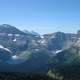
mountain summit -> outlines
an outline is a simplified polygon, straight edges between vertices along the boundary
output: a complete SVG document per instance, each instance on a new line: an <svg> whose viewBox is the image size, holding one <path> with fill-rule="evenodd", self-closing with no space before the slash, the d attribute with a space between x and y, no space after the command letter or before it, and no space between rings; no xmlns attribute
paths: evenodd
<svg viewBox="0 0 80 80"><path fill-rule="evenodd" d="M20 30L13 26L6 24L2 24L4 25L0 25L0 33L4 33L11 34L24 34L24 33L20 31Z"/></svg>

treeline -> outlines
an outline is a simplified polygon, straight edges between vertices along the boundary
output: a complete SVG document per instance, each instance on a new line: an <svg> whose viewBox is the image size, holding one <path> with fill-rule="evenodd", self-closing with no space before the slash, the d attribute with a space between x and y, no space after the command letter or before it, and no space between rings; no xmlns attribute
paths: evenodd
<svg viewBox="0 0 80 80"><path fill-rule="evenodd" d="M80 80L80 64L63 64L65 65L61 65L48 71L48 73L42 75L40 74L30 74L17 72L13 73L15 72L0 72L0 80Z"/></svg>
<svg viewBox="0 0 80 80"><path fill-rule="evenodd" d="M0 75L0 80L55 80L57 79L53 79L46 75L40 75L36 74L38 75L34 75L23 73L15 73L11 72L13 73L9 72L1 72Z"/></svg>
<svg viewBox="0 0 80 80"><path fill-rule="evenodd" d="M62 65L61 65L51 70L49 70L48 74L49 76L54 78L54 79L67 80L80 80L80 64L64 64Z"/></svg>

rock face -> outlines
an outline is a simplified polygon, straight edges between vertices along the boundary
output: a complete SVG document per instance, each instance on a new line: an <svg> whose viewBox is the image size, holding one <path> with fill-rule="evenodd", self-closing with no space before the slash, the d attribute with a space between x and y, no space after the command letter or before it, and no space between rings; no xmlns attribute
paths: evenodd
<svg viewBox="0 0 80 80"><path fill-rule="evenodd" d="M7 61L9 58L10 60L11 55L12 55L10 51L6 48L0 48L0 62L2 63L3 61L3 63Z"/></svg>
<svg viewBox="0 0 80 80"><path fill-rule="evenodd" d="M66 40L65 34L60 32L59 32L55 33L55 34L51 36L50 40L48 42L48 48L52 50L55 49L53 50L60 49L58 50L62 49L63 45L64 47L64 43Z"/></svg>

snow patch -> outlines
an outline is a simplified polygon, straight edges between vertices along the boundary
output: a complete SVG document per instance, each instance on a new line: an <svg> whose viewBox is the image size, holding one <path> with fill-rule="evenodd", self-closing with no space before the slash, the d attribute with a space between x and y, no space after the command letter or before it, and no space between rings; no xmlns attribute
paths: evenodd
<svg viewBox="0 0 80 80"><path fill-rule="evenodd" d="M15 37L19 37L21 35L19 34L15 34Z"/></svg>
<svg viewBox="0 0 80 80"><path fill-rule="evenodd" d="M12 56L12 59L18 59L18 57L19 56L16 55Z"/></svg>
<svg viewBox="0 0 80 80"><path fill-rule="evenodd" d="M13 34L8 34L8 36L13 36Z"/></svg>
<svg viewBox="0 0 80 80"><path fill-rule="evenodd" d="M45 40L41 40L41 44L43 44L47 42Z"/></svg>
<svg viewBox="0 0 80 80"><path fill-rule="evenodd" d="M0 45L0 48L5 50L11 53L12 53L9 49L4 47L5 46Z"/></svg>
<svg viewBox="0 0 80 80"><path fill-rule="evenodd" d="M35 51L39 51L39 49L35 49Z"/></svg>
<svg viewBox="0 0 80 80"><path fill-rule="evenodd" d="M38 40L38 43L43 44L41 45L46 45L47 43L45 39L40 39L42 40Z"/></svg>
<svg viewBox="0 0 80 80"><path fill-rule="evenodd" d="M62 52L62 50L58 50L57 49L56 54Z"/></svg>
<svg viewBox="0 0 80 80"><path fill-rule="evenodd" d="M40 37L43 39L45 37L41 35Z"/></svg>
<svg viewBox="0 0 80 80"><path fill-rule="evenodd" d="M0 47L0 48L4 48L1 44Z"/></svg>
<svg viewBox="0 0 80 80"><path fill-rule="evenodd" d="M14 39L13 42L16 42L18 40Z"/></svg>

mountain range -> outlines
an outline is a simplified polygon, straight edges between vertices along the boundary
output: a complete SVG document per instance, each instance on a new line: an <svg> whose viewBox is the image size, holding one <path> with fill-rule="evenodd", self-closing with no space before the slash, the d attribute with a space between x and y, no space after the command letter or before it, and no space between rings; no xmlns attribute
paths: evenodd
<svg viewBox="0 0 80 80"><path fill-rule="evenodd" d="M76 63L80 63L80 30L78 30L76 34L72 33L57 32L48 34L41 35L38 33L34 31L29 32L29 31L26 30L22 31L13 26L6 24L2 24L4 25L0 25L0 72L28 72L33 73L31 72L35 73L39 72L40 73L44 73L48 71L48 70L53 68L59 65L63 64L67 63L65 64Z"/></svg>

